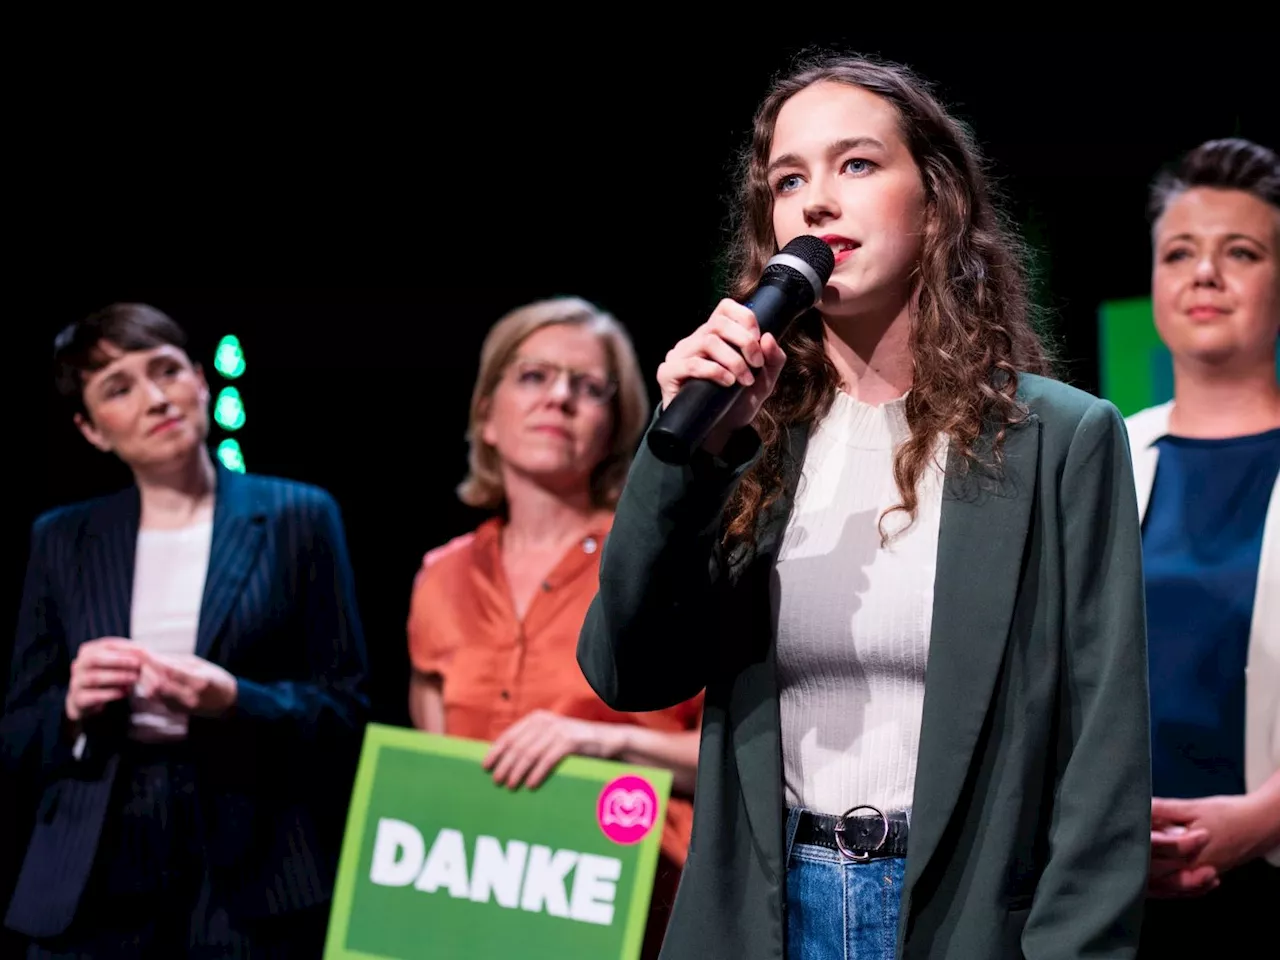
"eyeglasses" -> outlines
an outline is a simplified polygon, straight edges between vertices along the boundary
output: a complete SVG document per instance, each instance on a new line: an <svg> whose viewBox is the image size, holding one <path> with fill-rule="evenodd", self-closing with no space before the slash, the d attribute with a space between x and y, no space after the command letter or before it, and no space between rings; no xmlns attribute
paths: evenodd
<svg viewBox="0 0 1280 960"><path fill-rule="evenodd" d="M602 406L608 404L617 392L617 381L593 373L577 370L549 361L532 358L518 358L508 368L507 375L514 386L520 390L539 395L543 395L557 383L562 375L566 375L570 392L574 399Z"/></svg>

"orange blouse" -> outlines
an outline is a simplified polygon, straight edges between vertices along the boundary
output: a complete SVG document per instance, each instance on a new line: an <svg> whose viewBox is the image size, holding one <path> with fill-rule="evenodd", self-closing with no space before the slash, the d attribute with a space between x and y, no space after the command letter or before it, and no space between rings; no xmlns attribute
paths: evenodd
<svg viewBox="0 0 1280 960"><path fill-rule="evenodd" d="M408 625L409 655L416 671L442 678L446 734L491 742L518 719L538 709L588 721L628 723L668 733L698 729L703 695L664 711L622 714L607 707L588 685L576 661L577 639L588 608L597 590L600 551L612 520L611 515L560 560L529 605L522 622L516 617L500 554L501 520L494 518L471 532L427 553L414 582ZM663 853L678 865L684 864L692 823L692 802L684 797L671 797L662 842Z"/></svg>

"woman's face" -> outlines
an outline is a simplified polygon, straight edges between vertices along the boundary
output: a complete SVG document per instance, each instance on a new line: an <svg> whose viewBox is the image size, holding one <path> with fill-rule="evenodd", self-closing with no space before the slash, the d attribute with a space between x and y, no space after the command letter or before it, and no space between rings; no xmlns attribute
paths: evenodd
<svg viewBox="0 0 1280 960"><path fill-rule="evenodd" d="M1187 190L1173 199L1155 225L1152 294L1155 322L1161 338L1176 359L1232 369L1247 369L1261 363L1273 363L1280 326L1280 211L1252 194L1238 190L1198 187Z"/></svg>
<svg viewBox="0 0 1280 960"><path fill-rule="evenodd" d="M608 454L613 428L613 398L616 388L605 347L599 335L578 324L557 324L539 329L521 342L490 399L482 430L482 439L496 449L505 470L519 473L543 487L566 494L577 493L589 485L592 472Z"/></svg>
<svg viewBox="0 0 1280 960"><path fill-rule="evenodd" d="M901 134L896 108L880 97L861 88L840 82L824 81L809 86L786 101L778 113L769 156L768 178L773 194L773 226L778 247L805 233L827 240L836 256L836 264L819 307L826 316L851 316L888 309L900 309L909 300L921 252L926 213L926 196L920 173Z"/></svg>
<svg viewBox="0 0 1280 960"><path fill-rule="evenodd" d="M101 341L97 347L110 361L84 380L83 401L88 416L76 414L75 422L88 441L103 452L113 452L131 468L157 468L181 462L208 438L209 389L202 372L180 348L168 345L142 350L125 351L109 341Z"/></svg>

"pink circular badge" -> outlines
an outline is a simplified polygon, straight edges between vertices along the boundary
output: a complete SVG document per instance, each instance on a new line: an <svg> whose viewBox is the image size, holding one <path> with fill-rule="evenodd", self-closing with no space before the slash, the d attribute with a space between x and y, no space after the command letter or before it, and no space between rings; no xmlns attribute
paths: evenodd
<svg viewBox="0 0 1280 960"><path fill-rule="evenodd" d="M654 828L658 813L658 802L656 794L651 785L643 778L631 775L618 778L607 784L600 795L597 810L599 824L604 834L616 844L633 844L639 842Z"/></svg>

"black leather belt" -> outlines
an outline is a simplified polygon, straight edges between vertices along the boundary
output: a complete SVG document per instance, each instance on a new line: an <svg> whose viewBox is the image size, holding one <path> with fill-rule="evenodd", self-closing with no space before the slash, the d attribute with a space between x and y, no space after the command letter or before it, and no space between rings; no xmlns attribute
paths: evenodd
<svg viewBox="0 0 1280 960"><path fill-rule="evenodd" d="M839 852L847 859L855 861L907 856L908 823L905 813L882 814L874 807L861 806L853 808L842 817L801 811L793 843L822 846ZM848 816L859 810L875 810L870 816Z"/></svg>

